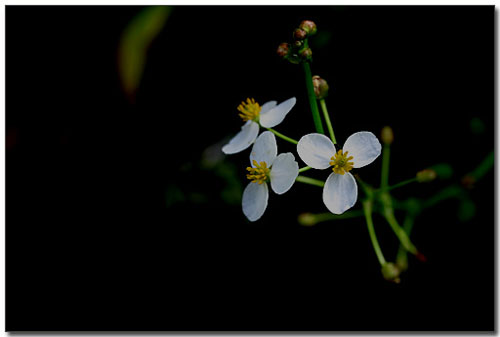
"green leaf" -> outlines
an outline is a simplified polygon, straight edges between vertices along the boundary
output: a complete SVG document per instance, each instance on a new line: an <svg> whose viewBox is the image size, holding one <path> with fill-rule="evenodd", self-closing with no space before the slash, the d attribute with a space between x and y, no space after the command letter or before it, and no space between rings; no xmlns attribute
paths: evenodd
<svg viewBox="0 0 500 337"><path fill-rule="evenodd" d="M430 169L434 170L439 178L444 180L449 179L452 177L453 173L453 169L450 165L445 163L440 163L442 164L437 164L433 166L430 167Z"/></svg>
<svg viewBox="0 0 500 337"><path fill-rule="evenodd" d="M474 203L470 199L466 198L460 202L460 204L457 215L460 221L465 222L473 218L476 212L476 207Z"/></svg>
<svg viewBox="0 0 500 337"><path fill-rule="evenodd" d="M156 6L145 8L133 18L123 32L121 38L118 50L118 64L119 72L123 89L128 96L133 100L136 91L139 86L146 62L148 48L163 28L171 12L171 8L166 6Z"/></svg>

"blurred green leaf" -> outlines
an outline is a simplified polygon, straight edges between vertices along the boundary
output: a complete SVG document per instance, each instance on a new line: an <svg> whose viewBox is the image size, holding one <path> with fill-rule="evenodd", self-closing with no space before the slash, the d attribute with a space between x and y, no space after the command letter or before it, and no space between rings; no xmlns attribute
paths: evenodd
<svg viewBox="0 0 500 337"><path fill-rule="evenodd" d="M214 170L215 175L221 178L226 182L221 192L221 196L222 200L228 204L233 205L241 204L243 189L237 169L235 165L227 161L223 161L218 163Z"/></svg>
<svg viewBox="0 0 500 337"><path fill-rule="evenodd" d="M485 175L493 168L494 164L494 151L491 151L485 158L476 168L473 172L469 174L472 175L476 181L480 179Z"/></svg>
<svg viewBox="0 0 500 337"><path fill-rule="evenodd" d="M468 198L464 198L460 203L460 204L457 215L460 221L464 222L469 220L474 217L476 211L476 207L474 203Z"/></svg>
<svg viewBox="0 0 500 337"><path fill-rule="evenodd" d="M485 125L483 121L479 118L477 117L475 117L471 119L470 124L470 128L472 133L478 135L483 133L485 129Z"/></svg>
<svg viewBox="0 0 500 337"><path fill-rule="evenodd" d="M430 169L434 170L439 178L442 179L448 179L452 177L453 173L453 169L450 165L445 163L440 163L442 164L437 164L430 167Z"/></svg>
<svg viewBox="0 0 500 337"><path fill-rule="evenodd" d="M183 191L177 186L173 184L167 187L165 199L167 208L172 206L177 203L182 202L186 200L186 197Z"/></svg>
<svg viewBox="0 0 500 337"><path fill-rule="evenodd" d="M140 83L146 62L147 50L156 36L160 33L166 22L172 9L166 6L155 6L145 8L133 18L123 32L120 43L118 53L118 67L123 89L132 100Z"/></svg>

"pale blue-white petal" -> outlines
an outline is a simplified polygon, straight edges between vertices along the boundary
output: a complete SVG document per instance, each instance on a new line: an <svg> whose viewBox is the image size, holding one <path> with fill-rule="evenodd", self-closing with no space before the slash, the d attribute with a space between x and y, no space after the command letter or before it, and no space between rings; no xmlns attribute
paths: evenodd
<svg viewBox="0 0 500 337"><path fill-rule="evenodd" d="M269 131L265 131L259 135L259 136L255 141L250 154L250 160L252 167L254 167L253 160L257 160L257 163L265 162L269 168L273 163L277 155L277 146L276 139L273 133Z"/></svg>
<svg viewBox="0 0 500 337"><path fill-rule="evenodd" d="M297 145L297 151L301 159L309 166L316 169L325 169L330 167L330 163L331 159L335 154L336 150L334 145L330 139L324 135L317 133L313 133L304 136L300 139Z"/></svg>
<svg viewBox="0 0 500 337"><path fill-rule="evenodd" d="M290 189L298 175L299 168L294 156L292 153L283 153L278 155L273 164L270 174L270 179L271 187L274 192L278 194L282 194L286 192Z"/></svg>
<svg viewBox="0 0 500 337"><path fill-rule="evenodd" d="M344 153L348 150L348 156L353 156L353 168L359 168L367 165L374 161L381 153L381 145L379 141L373 133L369 132L357 132L350 136L346 141L343 148Z"/></svg>
<svg viewBox="0 0 500 337"><path fill-rule="evenodd" d="M335 214L341 214L353 206L356 202L358 193L357 184L354 177L350 173L346 173L343 175L337 174L332 172L326 181L323 191L323 201L329 210L331 212Z"/></svg>
<svg viewBox="0 0 500 337"><path fill-rule="evenodd" d="M244 150L250 146L254 142L257 137L259 130L259 125L252 121L247 121L242 127L240 132L233 137L230 142L222 147L222 151L226 154L232 154L240 152Z"/></svg>
<svg viewBox="0 0 500 337"><path fill-rule="evenodd" d="M269 101L262 105L260 112L260 114L264 114L275 107L277 105L277 101Z"/></svg>
<svg viewBox="0 0 500 337"><path fill-rule="evenodd" d="M268 187L266 182L260 184L256 182L252 182L248 184L243 193L242 200L242 206L243 212L247 218L251 221L255 221L259 219L264 213L268 203Z"/></svg>
<svg viewBox="0 0 500 337"><path fill-rule="evenodd" d="M261 110L259 119L260 123L263 127L271 128L281 123L296 103L296 99L297 98L293 97L283 102L271 109L267 111Z"/></svg>

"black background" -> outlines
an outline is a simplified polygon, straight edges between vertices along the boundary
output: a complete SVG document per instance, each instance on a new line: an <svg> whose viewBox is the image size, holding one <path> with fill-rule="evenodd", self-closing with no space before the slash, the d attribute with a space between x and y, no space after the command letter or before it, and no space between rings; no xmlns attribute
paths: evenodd
<svg viewBox="0 0 500 337"><path fill-rule="evenodd" d="M476 204L476 217L466 222L457 221L457 202L449 201L419 216L411 239L428 258L425 264L410 258L410 268L398 286L383 279L362 218L303 227L295 220L302 211L325 212L320 188L298 184L281 197L271 193L267 211L260 221L248 223L237 204L226 204L218 195L225 181L208 170L195 169L204 149L236 133L241 125L236 109L240 101L251 96L261 103L297 96L297 104L277 130L296 139L314 130L300 67L280 60L275 53L278 43L290 40L292 30L304 19L313 19L329 39L327 44L313 43L313 74L322 74L332 88L328 104L339 145L353 132L365 130L378 134L384 125L391 125L395 131L390 181L394 183L413 176L416 171L439 162L448 162L455 168L454 182L471 170L493 149L494 115L494 7L176 7L149 49L143 80L132 104L121 90L116 59L120 33L142 7L6 7L6 112L7 138L6 167L6 298L7 330L356 330L494 330L494 196L492 171L470 193ZM381 217L375 217L375 225L385 256L391 261L397 248L396 239ZM395 197L429 196L447 183L439 182L413 186L393 192ZM248 150L223 160L236 168L244 188ZM165 192L172 186L201 197L168 205ZM378 183L381 159L357 172L368 182ZM483 134L472 134L469 124L475 116L487 126ZM295 151L294 146L278 141L279 152ZM325 180L327 172L308 172L309 176Z"/></svg>

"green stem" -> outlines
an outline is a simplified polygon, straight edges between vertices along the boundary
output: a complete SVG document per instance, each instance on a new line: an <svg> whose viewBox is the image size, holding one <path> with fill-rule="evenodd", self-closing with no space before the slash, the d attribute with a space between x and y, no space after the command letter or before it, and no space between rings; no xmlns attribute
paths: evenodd
<svg viewBox="0 0 500 337"><path fill-rule="evenodd" d="M396 260L398 267L402 270L406 270L408 267L408 261L407 252L405 248L404 248L402 244L400 244L397 255ZM407 234L409 236L413 227L415 219L413 215L408 214L405 219L403 224L403 228L404 230Z"/></svg>
<svg viewBox="0 0 500 337"><path fill-rule="evenodd" d="M323 114L330 136L331 139L334 144L337 144L336 140L332 126L329 116L325 101L324 99L320 99L320 103L323 113Z"/></svg>
<svg viewBox="0 0 500 337"><path fill-rule="evenodd" d="M313 167L307 166L304 167L298 170L299 173L305 172L306 171L312 168Z"/></svg>
<svg viewBox="0 0 500 337"><path fill-rule="evenodd" d="M309 177L301 176L299 175L296 179L297 182L299 182L317 186L322 187L324 186L324 182L320 180L314 179Z"/></svg>
<svg viewBox="0 0 500 337"><path fill-rule="evenodd" d="M405 249L409 252L416 255L418 252L416 248L412 243L409 238L406 232L400 226L397 221L395 217L393 208L387 203L390 202L390 197L388 193L381 195L381 199L383 202L383 214L390 226L393 231L394 232Z"/></svg>
<svg viewBox="0 0 500 337"><path fill-rule="evenodd" d="M275 130L270 128L266 128L266 129L274 134L278 137L293 144L298 144L298 141L295 140L282 134Z"/></svg>
<svg viewBox="0 0 500 337"><path fill-rule="evenodd" d="M308 214L314 219L314 223L316 223L335 220L342 220L360 217L364 215L364 211L362 210L352 210L339 215L328 212L324 213L312 214Z"/></svg>
<svg viewBox="0 0 500 337"><path fill-rule="evenodd" d="M437 193L432 197L427 199L423 204L423 208L430 208L447 199L457 198L458 199L462 198L464 193L465 193L463 189L457 185L450 185Z"/></svg>
<svg viewBox="0 0 500 337"><path fill-rule="evenodd" d="M380 187L382 190L386 190L388 188L389 174L390 151L390 145L386 144L384 144L382 152L382 160L381 179L381 183Z"/></svg>
<svg viewBox="0 0 500 337"><path fill-rule="evenodd" d="M306 86L311 110L316 130L319 133L324 134L324 131L319 111L317 104L316 96L314 90L311 71L310 67L309 62L305 61L306 62L302 62L303 68L304 69Z"/></svg>
<svg viewBox="0 0 500 337"><path fill-rule="evenodd" d="M365 200L363 203L363 208L369 234L371 241L373 247L378 260L381 266L383 266L387 263L382 252L379 244L377 239L373 224L372 213L372 200Z"/></svg>
<svg viewBox="0 0 500 337"><path fill-rule="evenodd" d="M494 163L494 153L493 151L488 154L488 155L478 166L474 171L469 174L470 175L476 180L480 179L493 167Z"/></svg>
<svg viewBox="0 0 500 337"><path fill-rule="evenodd" d="M417 178L415 177L401 182L391 186L385 187L387 188L382 188L376 191L377 192L385 192L401 187L406 185L417 181Z"/></svg>
<svg viewBox="0 0 500 337"><path fill-rule="evenodd" d="M356 174L354 176L359 185L368 198L373 199L374 193L374 191L372 187L366 183Z"/></svg>

